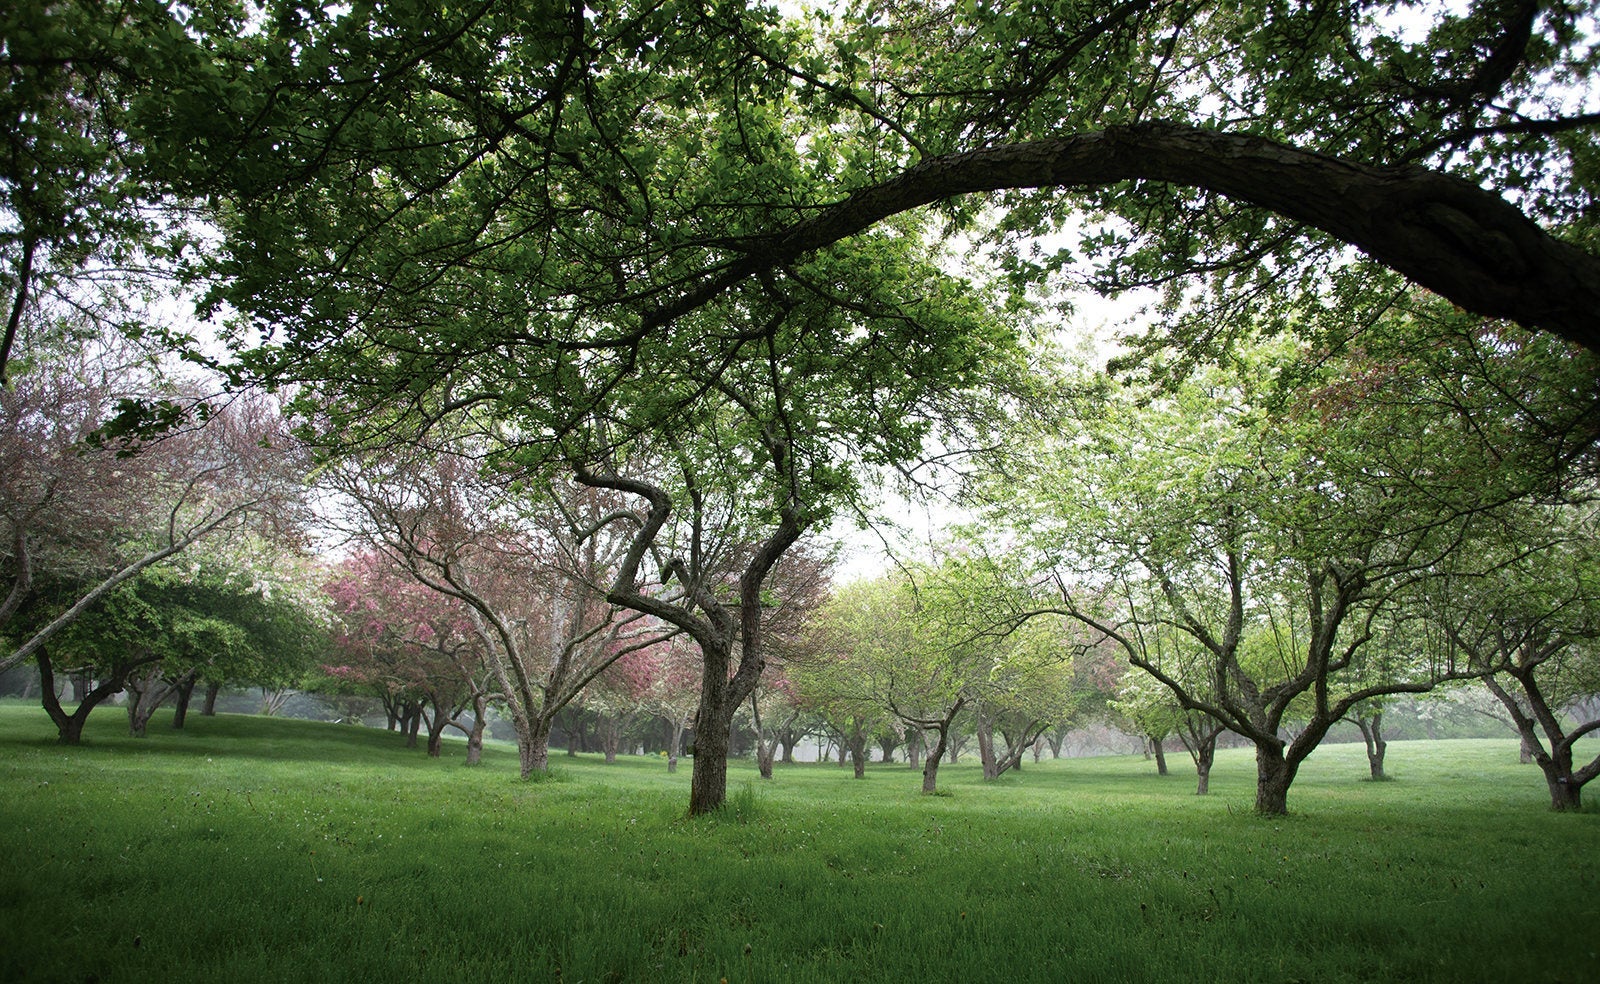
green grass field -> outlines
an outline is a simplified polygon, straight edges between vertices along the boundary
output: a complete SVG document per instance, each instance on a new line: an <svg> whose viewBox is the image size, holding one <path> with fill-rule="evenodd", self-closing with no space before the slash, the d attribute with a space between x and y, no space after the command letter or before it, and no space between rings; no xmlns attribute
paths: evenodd
<svg viewBox="0 0 1600 984"><path fill-rule="evenodd" d="M688 768L669 776L661 759L557 758L552 779L519 782L514 748L492 747L481 769L465 769L459 744L432 762L385 731L241 716L192 717L183 733L158 716L146 741L125 739L125 719L109 708L90 719L85 748L61 749L39 709L0 705L0 979L35 981L704 981L1305 981L1600 981L1600 812L1552 814L1537 770L1517 764L1514 740L1392 744L1394 783L1369 783L1359 746L1319 750L1291 791L1289 818L1254 817L1252 760L1242 751L1220 753L1209 798L1197 798L1181 752L1166 779L1137 756L1048 762L987 785L968 763L940 770L945 795L924 798L906 765L873 766L863 782L834 765L782 766L771 783L736 764L723 816L687 821Z"/></svg>

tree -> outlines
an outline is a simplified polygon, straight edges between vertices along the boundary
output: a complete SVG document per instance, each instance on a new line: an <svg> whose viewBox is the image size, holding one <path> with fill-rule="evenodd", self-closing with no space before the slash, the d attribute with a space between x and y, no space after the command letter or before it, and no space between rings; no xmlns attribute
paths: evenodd
<svg viewBox="0 0 1600 984"><path fill-rule="evenodd" d="M398 724L413 746L422 720L428 721L428 755L439 756L443 729L452 724L468 736L467 764L479 762L489 701L494 698L482 643L473 629L467 610L458 600L426 587L381 552L367 551L347 557L324 587L343 629L334 640L339 663L322 667L332 679L370 689L384 703L391 729ZM473 713L470 726L459 720L468 709Z"/></svg>
<svg viewBox="0 0 1600 984"><path fill-rule="evenodd" d="M182 13L162 4L121 6L73 2L13 6L0 14L0 36L5 38L6 85L0 92L0 266L0 387L10 382L14 362L27 363L64 328L74 338L112 326L138 335L148 329L133 303L158 277L153 267L168 266L164 240L172 233L183 235L184 205L166 195L145 164L146 155L161 149L143 139L137 119L142 107L174 97L175 89L217 79L217 68L203 49L207 37L223 36L242 27L243 13L237 4L202 2L186 5ZM91 327L63 325L61 311L104 322Z"/></svg>
<svg viewBox="0 0 1600 984"><path fill-rule="evenodd" d="M1557 507L1530 508L1489 547L1501 560L1482 574L1468 570L1444 580L1437 594L1437 615L1450 639L1483 675L1485 687L1506 710L1528 753L1543 771L1554 810L1580 810L1583 786L1600 774L1600 754L1586 764L1575 757L1575 743L1600 728L1594 697L1600 693L1600 666L1595 643L1600 637L1600 586L1595 580L1597 558L1592 508Z"/></svg>
<svg viewBox="0 0 1600 984"><path fill-rule="evenodd" d="M645 708L665 720L668 728L667 763L669 773L675 773L679 759L683 752L683 737L698 704L699 659L692 640L682 635L676 635L665 642L639 650L628 657L630 661L649 664L641 671L650 682L642 698Z"/></svg>
<svg viewBox="0 0 1600 984"><path fill-rule="evenodd" d="M922 770L922 792L936 793L938 769L950 751L956 719L981 694L993 667L1000 643L984 622L973 617L974 593L967 590L978 581L958 558L950 558L942 568L907 571L839 588L820 613L815 657L795 666L802 694L814 692L865 715L867 707L893 716L903 727L932 736Z"/></svg>
<svg viewBox="0 0 1600 984"><path fill-rule="evenodd" d="M54 351L0 392L0 453L5 458L0 487L0 518L8 528L0 568L6 577L7 595L0 603L0 628L11 640L0 669L20 664L118 585L178 555L204 539L245 530L253 524L277 527L287 535L295 525L303 462L272 401L253 394L204 401L193 385L169 381L125 345L86 342ZM57 587L69 581L82 585L79 597L59 599L52 617L23 635L7 621L28 596L36 579L53 573ZM172 430L156 435L116 434L127 407L150 400L163 401L174 411Z"/></svg>
<svg viewBox="0 0 1600 984"><path fill-rule="evenodd" d="M605 587L629 541L608 522L617 506L607 495L572 483L539 479L506 463L489 470L461 454L400 446L329 472L331 481L361 512L366 539L425 588L459 601L476 635L489 654L489 666L516 729L523 776L547 771L549 736L556 716L610 665L632 651L659 643L671 632L635 613L624 612L604 598Z"/></svg>
<svg viewBox="0 0 1600 984"><path fill-rule="evenodd" d="M232 302L287 331L294 361L350 337L350 355L401 325L430 327L421 345L395 341L394 379L418 370L434 386L502 340L526 350L629 353L673 322L752 280L805 276L805 260L891 217L934 202L961 223L988 205L973 193L998 192L1009 273L1035 282L1086 256L1089 280L1106 291L1144 284L1171 286L1175 323L1157 327L1200 350L1228 336L1252 310L1284 318L1310 294L1370 311L1393 281L1347 259L1346 243L1468 310L1544 327L1592 347L1600 261L1586 249L1595 114L1589 92L1592 22L1585 9L1489 0L1442 12L1419 5L1292 8L1261 2L1214 10L1149 0L1064 11L1049 5L858 4L801 22L765 6L668 4L617 16L522 18L492 2L428 18L396 0L337 13L267 12L260 31L217 53L234 74L226 83L182 88L188 112L167 114L168 170L177 185L227 169L235 201L218 261ZM1027 241L1088 214L1074 251L1035 256ZM473 344L449 348L461 328L449 299L468 303ZM1204 276L1210 295L1184 287ZM357 344L350 319L367 319Z"/></svg>
<svg viewBox="0 0 1600 984"><path fill-rule="evenodd" d="M1023 755L1054 723L1071 718L1082 699L1074 663L1083 646L1070 638L1070 632L1060 619L1037 618L1020 625L1003 639L985 678L975 681L973 702L980 758L986 779L994 780L1007 771L1020 768ZM1005 746L996 748L996 733Z"/></svg>
<svg viewBox="0 0 1600 984"><path fill-rule="evenodd" d="M1476 530L1465 500L1428 494L1441 463L1471 460L1465 446L1446 455L1443 442L1462 437L1436 414L1404 423L1374 412L1354 420L1274 404L1280 370L1299 365L1291 349L1287 363L1266 350L1204 375L1165 398L1135 391L1119 394L1091 441L1064 442L1040 489L1050 499L1028 516L1052 515L1052 543L1036 540L1050 562L1059 609L1117 642L1132 663L1165 684L1184 708L1205 712L1256 745L1259 812L1285 813L1288 789L1301 762L1352 707L1387 694L1427 692L1439 681L1470 673L1440 653L1394 653L1369 645L1382 618L1401 602L1401 593L1426 576ZM1432 454L1375 463L1363 437L1381 419L1408 437L1426 438ZM1498 481L1475 484L1473 493L1493 502L1509 485ZM1159 644L1173 632L1188 637L1182 647ZM1301 726L1286 739L1282 734L1291 718Z"/></svg>

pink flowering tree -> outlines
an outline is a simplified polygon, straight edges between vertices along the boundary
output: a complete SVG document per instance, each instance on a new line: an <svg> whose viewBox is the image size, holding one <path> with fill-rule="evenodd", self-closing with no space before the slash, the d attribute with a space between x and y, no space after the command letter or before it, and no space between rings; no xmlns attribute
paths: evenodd
<svg viewBox="0 0 1600 984"><path fill-rule="evenodd" d="M484 649L461 602L419 583L382 553L367 550L344 561L324 588L339 624L333 644L340 661L322 667L328 679L373 694L383 703L391 728L401 727L414 747L420 727L427 725L429 755L440 755L443 729L451 725L469 735L468 764L479 761L489 701L495 697L485 665ZM470 709L470 722L462 720Z"/></svg>

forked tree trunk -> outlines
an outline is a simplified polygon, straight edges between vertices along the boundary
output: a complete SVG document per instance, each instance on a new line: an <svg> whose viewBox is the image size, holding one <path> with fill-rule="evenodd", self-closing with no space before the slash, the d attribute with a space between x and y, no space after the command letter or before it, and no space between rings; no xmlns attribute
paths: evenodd
<svg viewBox="0 0 1600 984"><path fill-rule="evenodd" d="M148 722L158 708L186 682L191 685L197 670L191 670L175 681L169 681L161 674L161 664L157 661L136 683L131 679L124 685L131 695L127 706L130 736L137 738L146 738Z"/></svg>
<svg viewBox="0 0 1600 984"><path fill-rule="evenodd" d="M1355 719L1364 739L1369 766L1370 778L1376 781L1387 779L1384 768L1384 762L1387 744L1383 737L1381 728L1383 711L1374 711L1370 716L1360 716Z"/></svg>
<svg viewBox="0 0 1600 984"><path fill-rule="evenodd" d="M121 690L126 676L146 661L126 664L114 664L111 671L98 685L85 693L72 714L67 714L59 702L53 671L45 646L41 645L33 653L40 672L42 706L58 729L58 744L75 746L81 744L82 731L90 712L97 706Z"/></svg>

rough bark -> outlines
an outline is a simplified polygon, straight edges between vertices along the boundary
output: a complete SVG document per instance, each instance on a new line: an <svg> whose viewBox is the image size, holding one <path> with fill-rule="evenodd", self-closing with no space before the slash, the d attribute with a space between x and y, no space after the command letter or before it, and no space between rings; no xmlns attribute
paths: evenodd
<svg viewBox="0 0 1600 984"><path fill-rule="evenodd" d="M1011 189L1101 187L1125 181L1147 180L1203 189L1265 209L1323 231L1469 311L1547 330L1592 350L1600 350L1600 258L1553 237L1499 195L1457 177L1422 167L1381 168L1335 158L1254 136L1164 122L1151 122L931 158L886 181L858 190L843 201L778 234L744 242L745 257L644 318L643 330L654 330L707 303L738 282L860 232L893 215L960 195Z"/></svg>
<svg viewBox="0 0 1600 984"><path fill-rule="evenodd" d="M1285 759L1283 743L1257 742L1256 749L1258 784L1255 810L1262 815L1287 815L1287 794L1297 769Z"/></svg>
<svg viewBox="0 0 1600 984"><path fill-rule="evenodd" d="M222 684L214 682L207 685L204 701L201 712L202 716L216 716L216 705Z"/></svg>
<svg viewBox="0 0 1600 984"><path fill-rule="evenodd" d="M727 759L731 740L731 710L723 721L716 707L708 711L703 704L701 711L697 712L695 724L696 737L691 772L691 790L689 812L690 816L700 816L720 809L726 798Z"/></svg>
<svg viewBox="0 0 1600 984"><path fill-rule="evenodd" d="M1157 766L1158 775L1167 776L1169 772L1165 756L1164 738L1152 736L1149 741Z"/></svg>
<svg viewBox="0 0 1600 984"><path fill-rule="evenodd" d="M549 716L539 715L528 721L526 732L518 736L519 757L522 778L526 779L535 773L545 774L549 772L549 744L552 720Z"/></svg>

